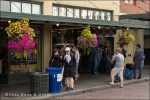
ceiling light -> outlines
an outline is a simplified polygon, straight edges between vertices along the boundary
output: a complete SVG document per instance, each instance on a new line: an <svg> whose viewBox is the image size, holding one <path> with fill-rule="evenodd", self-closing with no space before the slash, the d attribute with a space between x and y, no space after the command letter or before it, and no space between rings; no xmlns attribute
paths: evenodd
<svg viewBox="0 0 150 100"><path fill-rule="evenodd" d="M9 18L8 23L11 23L11 20Z"/></svg>
<svg viewBox="0 0 150 100"><path fill-rule="evenodd" d="M56 26L59 26L59 24L56 24Z"/></svg>
<svg viewBox="0 0 150 100"><path fill-rule="evenodd" d="M99 29L102 27L98 26Z"/></svg>
<svg viewBox="0 0 150 100"><path fill-rule="evenodd" d="M126 29L129 30L129 28Z"/></svg>

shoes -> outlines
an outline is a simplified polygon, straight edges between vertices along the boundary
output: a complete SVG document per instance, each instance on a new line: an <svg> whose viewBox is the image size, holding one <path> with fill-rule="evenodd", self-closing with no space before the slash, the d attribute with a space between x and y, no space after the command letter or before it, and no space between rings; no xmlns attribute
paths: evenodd
<svg viewBox="0 0 150 100"><path fill-rule="evenodd" d="M115 84L113 83L109 82L111 83L108 83L108 84L113 86Z"/></svg>
<svg viewBox="0 0 150 100"><path fill-rule="evenodd" d="M141 77L136 78L139 79L141 79Z"/></svg>
<svg viewBox="0 0 150 100"><path fill-rule="evenodd" d="M69 92L70 90L70 88L68 86L65 91Z"/></svg>
<svg viewBox="0 0 150 100"><path fill-rule="evenodd" d="M123 88L123 86L119 86L119 88Z"/></svg>
<svg viewBox="0 0 150 100"><path fill-rule="evenodd" d="M136 79L136 77L133 77L133 79Z"/></svg>
<svg viewBox="0 0 150 100"><path fill-rule="evenodd" d="M71 88L70 87L69 92L72 92L73 90L73 88Z"/></svg>

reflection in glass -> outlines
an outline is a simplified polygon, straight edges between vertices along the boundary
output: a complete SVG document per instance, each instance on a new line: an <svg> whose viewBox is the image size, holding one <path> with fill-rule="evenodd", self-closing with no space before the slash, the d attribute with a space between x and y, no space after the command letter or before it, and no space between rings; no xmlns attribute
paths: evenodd
<svg viewBox="0 0 150 100"><path fill-rule="evenodd" d="M32 14L41 14L41 5L37 4L32 4Z"/></svg>
<svg viewBox="0 0 150 100"><path fill-rule="evenodd" d="M22 3L22 13L31 13L31 4L29 3Z"/></svg>
<svg viewBox="0 0 150 100"><path fill-rule="evenodd" d="M10 11L10 1L0 1L1 2L0 5L0 11Z"/></svg>
<svg viewBox="0 0 150 100"><path fill-rule="evenodd" d="M11 2L11 12L21 12L21 3L19 2Z"/></svg>

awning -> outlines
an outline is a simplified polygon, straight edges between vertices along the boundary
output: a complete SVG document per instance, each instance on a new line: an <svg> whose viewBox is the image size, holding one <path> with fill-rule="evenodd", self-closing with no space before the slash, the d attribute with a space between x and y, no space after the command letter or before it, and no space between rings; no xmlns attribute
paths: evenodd
<svg viewBox="0 0 150 100"><path fill-rule="evenodd" d="M0 11L0 17L3 18L17 19L21 19L27 17L25 18L29 18L29 20L44 21L57 22L61 22L76 23L84 24L97 25L108 26L112 27L110 26L115 27L123 27L134 28L138 28L149 29L150 27L150 25L146 25L133 23L121 22L112 21L96 20L89 19L73 18L64 17L54 16L46 15L42 15L28 14L20 13L6 12Z"/></svg>

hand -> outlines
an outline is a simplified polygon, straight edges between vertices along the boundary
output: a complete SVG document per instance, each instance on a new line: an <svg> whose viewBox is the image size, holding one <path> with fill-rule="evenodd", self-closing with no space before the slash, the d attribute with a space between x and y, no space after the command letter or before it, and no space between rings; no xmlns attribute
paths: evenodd
<svg viewBox="0 0 150 100"><path fill-rule="evenodd" d="M68 57L68 55L66 55L65 54L64 59L67 59Z"/></svg>

